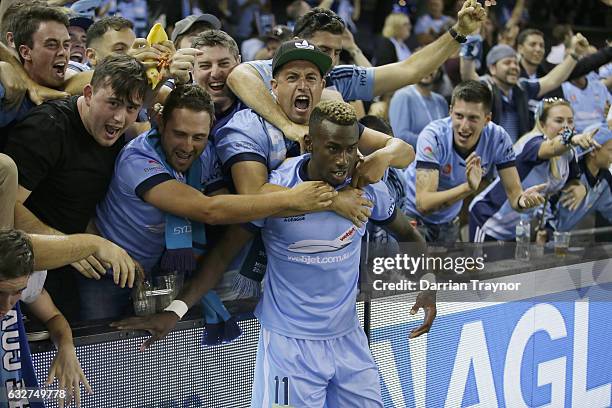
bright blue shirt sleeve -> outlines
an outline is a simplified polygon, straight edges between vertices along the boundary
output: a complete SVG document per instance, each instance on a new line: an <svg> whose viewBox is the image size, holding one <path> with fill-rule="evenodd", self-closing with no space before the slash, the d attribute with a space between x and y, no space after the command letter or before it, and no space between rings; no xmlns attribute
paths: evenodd
<svg viewBox="0 0 612 408"><path fill-rule="evenodd" d="M249 61L245 63L254 68L258 72L262 79L266 87L271 91L272 67L272 60L257 60L253 61Z"/></svg>
<svg viewBox="0 0 612 408"><path fill-rule="evenodd" d="M369 101L374 98L374 68L368 68L351 65L340 65L333 68L326 78L326 86L334 88L340 93L345 101L362 100Z"/></svg>

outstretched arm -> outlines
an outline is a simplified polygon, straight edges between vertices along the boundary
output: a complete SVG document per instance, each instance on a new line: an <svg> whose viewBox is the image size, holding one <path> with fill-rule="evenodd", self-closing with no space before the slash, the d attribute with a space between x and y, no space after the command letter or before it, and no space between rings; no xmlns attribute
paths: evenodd
<svg viewBox="0 0 612 408"><path fill-rule="evenodd" d="M558 65L545 76L539 80L540 88L538 95L540 97L558 87L566 80L567 80L570 74L575 67L579 58L587 52L589 43L582 35L578 33L572 39L572 43L563 62Z"/></svg>
<svg viewBox="0 0 612 408"><path fill-rule="evenodd" d="M374 68L375 77L374 94L379 95L394 91L405 86L416 83L422 78L433 72L451 56L458 51L460 45L448 32L435 41L403 61ZM466 0L458 14L458 21L453 27L458 34L466 36L477 30L486 17L486 9L475 0ZM496 2L486 0L486 7Z"/></svg>

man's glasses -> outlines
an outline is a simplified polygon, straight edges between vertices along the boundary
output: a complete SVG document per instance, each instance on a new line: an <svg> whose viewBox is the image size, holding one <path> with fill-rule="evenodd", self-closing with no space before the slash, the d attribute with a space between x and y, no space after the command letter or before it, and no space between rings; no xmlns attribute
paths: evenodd
<svg viewBox="0 0 612 408"><path fill-rule="evenodd" d="M294 36L297 36L308 27L314 28L315 27L322 27L330 23L335 20L339 22L342 25L343 29L346 27L344 22L342 18L334 14L332 15L323 12L319 12L312 15L311 18L305 19L303 20L302 24L296 26L294 30Z"/></svg>

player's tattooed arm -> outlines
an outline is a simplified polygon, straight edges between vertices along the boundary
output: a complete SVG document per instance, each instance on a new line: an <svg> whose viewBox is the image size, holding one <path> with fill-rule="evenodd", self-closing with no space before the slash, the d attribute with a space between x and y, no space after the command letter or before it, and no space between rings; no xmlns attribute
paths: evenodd
<svg viewBox="0 0 612 408"><path fill-rule="evenodd" d="M416 172L416 195L415 200L417 210L423 215L429 214L451 205L461 200L470 195L472 191L468 185L468 183L464 183L450 189L442 191L438 191L439 173L438 169L429 169L419 168Z"/></svg>

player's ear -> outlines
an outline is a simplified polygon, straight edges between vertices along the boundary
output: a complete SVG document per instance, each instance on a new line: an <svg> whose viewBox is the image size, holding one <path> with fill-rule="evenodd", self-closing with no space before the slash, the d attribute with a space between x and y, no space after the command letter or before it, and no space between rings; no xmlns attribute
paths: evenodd
<svg viewBox="0 0 612 408"><path fill-rule="evenodd" d="M307 153L312 153L312 140L310 135L309 134L305 134L307 135L304 135L304 140L305 148Z"/></svg>

